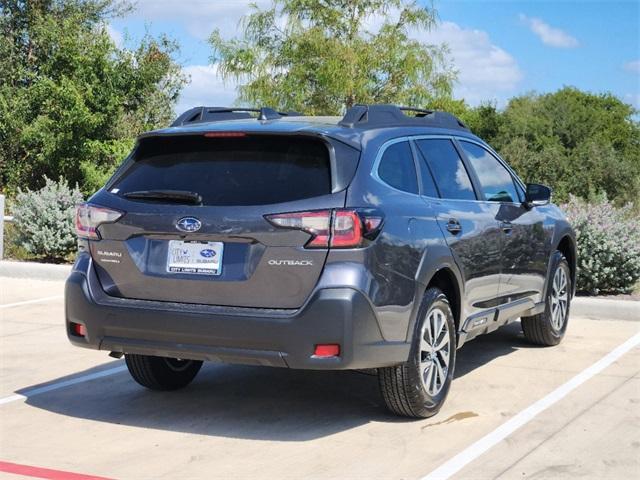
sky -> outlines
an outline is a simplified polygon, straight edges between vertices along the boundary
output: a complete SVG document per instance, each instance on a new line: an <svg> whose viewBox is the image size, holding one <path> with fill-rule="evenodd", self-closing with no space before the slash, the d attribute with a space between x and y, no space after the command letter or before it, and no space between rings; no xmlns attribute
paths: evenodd
<svg viewBox="0 0 640 480"><path fill-rule="evenodd" d="M462 0L433 0L440 21L433 31L418 37L426 43L445 43L449 45L451 59L458 71L458 79L454 89L454 97L464 99L471 105L489 101L503 107L510 97L533 91L546 93L569 85L595 93L610 92L640 109L640 0L615 1L575 0L504 0L500 1ZM197 105L217 106L233 104L236 97L235 84L223 82L216 74L216 66L210 63L211 51L206 39L216 27L227 38L239 35L239 19L250 11L249 3L255 2L260 6L268 6L271 0L137 0L134 10L125 17L113 19L108 26L109 33L119 46L133 46L147 31L153 35L166 34L179 41L181 49L178 59L189 80L175 109L180 112Z"/></svg>

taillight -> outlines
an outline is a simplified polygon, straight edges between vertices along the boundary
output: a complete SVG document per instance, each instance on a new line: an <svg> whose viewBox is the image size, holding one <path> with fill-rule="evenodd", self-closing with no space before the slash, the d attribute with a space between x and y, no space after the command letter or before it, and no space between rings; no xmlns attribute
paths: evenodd
<svg viewBox="0 0 640 480"><path fill-rule="evenodd" d="M333 222L333 228L331 242L331 247L342 248L357 247L361 245L363 238L362 223L360 218L356 211L350 210L337 210Z"/></svg>
<svg viewBox="0 0 640 480"><path fill-rule="evenodd" d="M76 206L75 229L78 237L94 240L101 239L96 229L102 224L116 222L123 214L122 212L85 203Z"/></svg>
<svg viewBox="0 0 640 480"><path fill-rule="evenodd" d="M325 248L329 246L329 241L331 218L331 210L324 210L318 211L300 212L270 215L265 217L268 221L277 226L283 228L301 230L312 235L312 236L305 246L307 248Z"/></svg>
<svg viewBox="0 0 640 480"><path fill-rule="evenodd" d="M264 216L268 221L278 227L305 231L312 236L304 248L355 248L363 246L365 239L373 240L379 232L382 222L382 215L378 212L374 212L370 210L348 209L339 209L334 211L328 210L300 212L268 215Z"/></svg>

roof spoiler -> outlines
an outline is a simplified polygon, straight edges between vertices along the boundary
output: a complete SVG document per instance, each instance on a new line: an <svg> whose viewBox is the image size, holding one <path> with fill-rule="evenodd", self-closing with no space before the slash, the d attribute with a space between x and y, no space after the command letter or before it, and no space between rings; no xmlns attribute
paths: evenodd
<svg viewBox="0 0 640 480"><path fill-rule="evenodd" d="M294 111L284 112L279 112L269 107L257 108L229 107L210 107L200 106L189 109L176 118L170 126L175 127L197 123L213 122L243 119L250 119L255 118L260 121L279 119L285 116L302 116L302 114Z"/></svg>
<svg viewBox="0 0 640 480"><path fill-rule="evenodd" d="M459 119L450 113L411 107L403 107L389 104L371 105L357 104L347 110L339 125L348 128L368 128L402 126L428 126L469 131L468 127ZM415 112L411 115L404 112Z"/></svg>

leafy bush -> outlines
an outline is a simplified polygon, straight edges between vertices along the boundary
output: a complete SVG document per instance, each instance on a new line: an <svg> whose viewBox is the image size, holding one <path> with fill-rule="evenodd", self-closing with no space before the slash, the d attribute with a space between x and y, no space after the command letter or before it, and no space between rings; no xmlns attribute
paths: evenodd
<svg viewBox="0 0 640 480"><path fill-rule="evenodd" d="M10 1L2 0L0 5L0 182L5 194L13 196L19 188L37 189L44 186L43 174L52 178L65 177L72 185L78 183L85 194L93 193L103 180L125 157L138 133L170 124L178 95L187 79L176 61L178 45L163 35L156 37L146 34L139 40L127 40L127 48L117 45L110 37L107 26L113 19L128 12L130 2L126 0L82 0Z"/></svg>
<svg viewBox="0 0 640 480"><path fill-rule="evenodd" d="M82 195L77 186L71 190L66 180L61 179L57 182L45 177L45 185L42 189L35 191L19 191L12 210L18 235L16 241L19 246L35 257L51 261L62 261L76 250L76 238L74 228L74 206L83 200Z"/></svg>
<svg viewBox="0 0 640 480"><path fill-rule="evenodd" d="M8 259L22 261L34 260L33 256L22 247L18 242L19 234L15 224L11 222L6 222L4 225L4 250L3 254L5 259Z"/></svg>
<svg viewBox="0 0 640 480"><path fill-rule="evenodd" d="M511 165L525 181L546 184L553 188L555 199L566 202L572 194L588 200L595 194L604 193L618 206L631 202L637 203L640 196L640 123L637 116L638 112L635 108L609 93L595 94L581 91L571 87L565 87L555 92L543 94L529 94L512 98L504 110L498 110L495 105L481 105L461 115L471 129L495 148Z"/></svg>
<svg viewBox="0 0 640 480"><path fill-rule="evenodd" d="M578 277L577 282L577 290L590 294L609 293L630 293L640 278L640 218L630 205L620 208L615 207L604 196L590 203L572 196L568 204L564 205L564 209L577 234Z"/></svg>

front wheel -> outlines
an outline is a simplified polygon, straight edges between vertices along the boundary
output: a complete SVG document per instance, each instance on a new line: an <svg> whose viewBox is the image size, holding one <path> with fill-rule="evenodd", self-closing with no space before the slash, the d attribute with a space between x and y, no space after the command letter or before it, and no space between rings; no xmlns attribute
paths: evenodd
<svg viewBox="0 0 640 480"><path fill-rule="evenodd" d="M426 418L437 414L446 399L454 374L456 355L455 321L447 298L438 288L430 288L426 292L419 312L409 360L400 366L380 368L378 372L380 389L384 400L389 410L397 415L416 418Z"/></svg>
<svg viewBox="0 0 640 480"><path fill-rule="evenodd" d="M569 314L572 291L570 268L566 259L561 252L556 251L552 260L553 265L550 277L551 282L547 289L544 312L530 317L522 317L521 322L522 329L526 339L538 345L551 346L559 344L565 334L569 318Z"/></svg>
<svg viewBox="0 0 640 480"><path fill-rule="evenodd" d="M126 354L125 357L126 364L131 375L136 382L143 386L153 390L174 390L182 388L189 384L195 377L199 371L202 365L203 361L188 360L184 360L173 358L150 356L146 355Z"/></svg>

